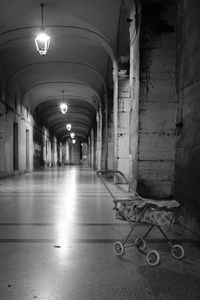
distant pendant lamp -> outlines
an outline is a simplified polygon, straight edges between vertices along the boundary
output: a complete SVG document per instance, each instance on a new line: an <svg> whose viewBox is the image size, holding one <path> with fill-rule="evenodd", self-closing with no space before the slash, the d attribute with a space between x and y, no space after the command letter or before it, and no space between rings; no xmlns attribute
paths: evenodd
<svg viewBox="0 0 200 300"><path fill-rule="evenodd" d="M72 143L75 144L76 142L76 140L74 139L72 139Z"/></svg>
<svg viewBox="0 0 200 300"><path fill-rule="evenodd" d="M45 33L44 28L43 21L44 17L43 15L43 11L44 3L40 4L41 8L41 30L40 32L35 39L35 42L37 50L40 54L40 55L44 56L49 48L50 42L50 36Z"/></svg>
<svg viewBox="0 0 200 300"><path fill-rule="evenodd" d="M60 104L60 109L62 114L65 114L67 112L68 108L68 107L66 103L64 103L64 91L62 91L63 95L63 103Z"/></svg>
<svg viewBox="0 0 200 300"><path fill-rule="evenodd" d="M72 133L70 135L73 140L75 136L75 135L72 131Z"/></svg>
<svg viewBox="0 0 200 300"><path fill-rule="evenodd" d="M72 126L69 122L66 126L67 130L70 131L72 127Z"/></svg>
<svg viewBox="0 0 200 300"><path fill-rule="evenodd" d="M68 106L64 103L63 102L60 106L61 113L64 114L67 112Z"/></svg>

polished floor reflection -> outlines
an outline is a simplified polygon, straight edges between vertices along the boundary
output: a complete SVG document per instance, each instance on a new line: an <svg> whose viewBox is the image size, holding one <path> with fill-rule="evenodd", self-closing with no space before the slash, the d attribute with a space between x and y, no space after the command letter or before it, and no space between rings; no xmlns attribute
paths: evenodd
<svg viewBox="0 0 200 300"><path fill-rule="evenodd" d="M85 166L66 166L0 180L0 300L13 299L26 300L30 299L59 300L134 299L199 299L200 291L199 283L200 277L200 257L198 244L182 232L169 232L173 238L183 240L186 254L185 260L180 261L174 260L171 256L167 245L159 240L157 233L153 233L151 242L153 247L159 249L161 256L161 263L156 267L151 267L146 264L143 256L136 249L130 248L122 258L117 257L113 254L112 245L114 241L122 239L128 231L128 224L116 220L114 215L112 199L105 188L92 170ZM141 232L145 229L141 226L137 230Z"/></svg>

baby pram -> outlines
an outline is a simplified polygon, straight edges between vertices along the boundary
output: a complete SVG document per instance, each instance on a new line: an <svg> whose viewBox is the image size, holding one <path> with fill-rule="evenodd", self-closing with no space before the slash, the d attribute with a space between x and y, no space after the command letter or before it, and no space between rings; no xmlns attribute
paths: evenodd
<svg viewBox="0 0 200 300"><path fill-rule="evenodd" d="M175 218L177 209L180 205L176 200L169 200L171 201L163 200L158 200L146 199L138 195L137 193L131 194L127 192L126 197L122 199L118 199L114 194L109 186L109 182L106 177L112 176L112 179L115 179L120 176L124 183L129 184L127 179L122 172L118 171L110 170L97 170L97 175L101 180L113 199L114 204L114 208L113 208L116 212L116 218L128 222L130 225L130 230L126 238L122 242L118 241L113 244L113 250L116 255L120 256L124 254L124 249L130 247L136 247L145 257L148 264L152 266L156 266L160 260L160 256L158 251L150 249L147 244L145 240L153 228L157 227L169 244L171 248L171 253L174 258L178 259L182 259L184 256L184 250L182 246L178 244L173 245L161 227L162 226L169 226L175 222ZM148 228L146 232L143 236L137 237L133 243L128 243L129 240L136 226L141 224L148 225Z"/></svg>

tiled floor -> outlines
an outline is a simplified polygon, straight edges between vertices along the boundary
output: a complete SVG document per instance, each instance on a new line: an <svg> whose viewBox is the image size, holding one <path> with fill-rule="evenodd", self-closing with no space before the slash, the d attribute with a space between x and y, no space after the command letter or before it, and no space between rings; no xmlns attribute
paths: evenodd
<svg viewBox="0 0 200 300"><path fill-rule="evenodd" d="M157 232L152 234L150 240L150 247L159 250L161 258L160 264L154 268L146 264L144 256L134 248L128 248L122 257L117 257L113 254L112 243L125 237L129 229L128 224L116 220L114 215L112 199L105 188L92 170L83 166L66 166L48 170L0 180L0 300L8 299L27 300L31 299L54 300L94 300L103 299L107 300L130 299L200 299L200 257L199 244L187 239L183 244L185 251L185 258L180 261L173 258L167 245L160 240ZM185 239L182 235L171 232L172 238ZM144 226L138 226L135 233L146 231Z"/></svg>

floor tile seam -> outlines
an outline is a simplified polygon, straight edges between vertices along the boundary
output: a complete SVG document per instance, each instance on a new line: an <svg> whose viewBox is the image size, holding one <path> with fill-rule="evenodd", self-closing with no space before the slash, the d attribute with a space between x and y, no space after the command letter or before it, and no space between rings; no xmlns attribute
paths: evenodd
<svg viewBox="0 0 200 300"><path fill-rule="evenodd" d="M0 243L3 244L14 244L12 243L21 244L64 244L62 243L71 244L112 244L120 240L118 239L30 239L26 239L18 238L20 239L14 238L16 239L10 238L12 239L0 239ZM183 244L184 243L191 243L194 245L199 243L191 239L170 239L171 242L175 244L175 243L179 243ZM166 245L166 240L157 238L158 239L153 238L155 239L146 239L146 242L152 244L150 243L157 244L161 244L165 243ZM130 240L128 244L134 243L134 240Z"/></svg>
<svg viewBox="0 0 200 300"><path fill-rule="evenodd" d="M116 223L66 223L66 226L74 226L93 227L107 227L118 226L122 226L129 227L129 224L124 223L120 224ZM48 227L56 227L60 225L57 223L0 223L0 226L34 226ZM146 225L139 225L142 227Z"/></svg>
<svg viewBox="0 0 200 300"><path fill-rule="evenodd" d="M21 193L23 192L15 193L17 192L10 193L8 190L8 193L1 193L0 191L0 197L4 197L6 196L8 198L19 196L25 196L23 197L30 196L44 196L42 197L49 196L54 197L54 196L58 197L59 196L66 196L66 194L61 193L57 192L53 193L31 193L27 192ZM94 192L95 193L79 193L81 194L76 193L76 197L93 197L97 198L97 197L112 198L111 196L102 194L98 194Z"/></svg>

